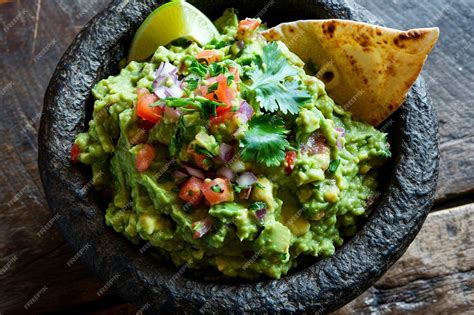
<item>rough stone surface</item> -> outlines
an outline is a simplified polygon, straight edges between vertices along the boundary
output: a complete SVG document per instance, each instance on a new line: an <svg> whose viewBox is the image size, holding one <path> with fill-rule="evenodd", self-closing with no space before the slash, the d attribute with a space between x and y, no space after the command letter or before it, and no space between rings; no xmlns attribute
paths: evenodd
<svg viewBox="0 0 474 315"><path fill-rule="evenodd" d="M409 95L405 105L388 122L386 128L390 132L394 156L392 164L382 175L387 184L374 208L374 214L360 232L333 255L279 280L269 280L247 283L200 280L149 256L140 254L138 248L104 225L103 204L92 189L84 190L91 177L86 167L70 165L69 152L75 135L86 128L87 113L92 109L90 89L101 79L117 72L119 60L124 57L134 31L147 15L164 1L117 1L96 17L78 36L60 61L46 94L39 136L39 166L48 203L52 211L61 215L58 223L67 241L77 250L88 244L92 247L81 256L85 262L123 297L150 312L208 313L217 311L238 313L251 312L295 312L324 313L334 310L348 302L368 288L401 256L418 232L432 205L436 184L439 157L437 119L422 80L418 80ZM311 1L275 1L265 9L263 18L271 24L310 17L350 19L378 23L373 17L352 2L315 0ZM227 6L239 8L243 16L263 15L264 4L247 0L243 1L190 1L211 17L217 17Z"/></svg>

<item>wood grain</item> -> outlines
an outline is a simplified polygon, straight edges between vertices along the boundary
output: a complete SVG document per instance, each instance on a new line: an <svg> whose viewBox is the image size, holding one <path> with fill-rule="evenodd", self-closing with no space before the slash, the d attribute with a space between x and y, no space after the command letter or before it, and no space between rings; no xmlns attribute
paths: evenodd
<svg viewBox="0 0 474 315"><path fill-rule="evenodd" d="M461 194L468 195L474 191L474 131L473 127L474 115L474 62L472 56L474 56L474 29L472 25L474 18L474 2L469 0L459 1L449 1L439 0L433 1L385 0L381 6L378 1L358 0L357 2L368 9L387 26L396 28L405 29L436 26L440 28L440 40L428 59L423 74L428 83L433 101L438 113L440 125L440 145L441 157L439 182L436 202L441 203L455 199ZM470 196L470 202L474 201Z"/></svg>
<svg viewBox="0 0 474 315"><path fill-rule="evenodd" d="M385 314L404 314L411 313L422 314L426 312L441 314L467 314L474 311L474 238L470 230L474 224L474 203L462 207L431 213L425 223L420 233L404 255L376 284L357 299L335 313L336 315L368 313Z"/></svg>
<svg viewBox="0 0 474 315"><path fill-rule="evenodd" d="M23 306L45 285L47 289L30 309L36 311L56 311L66 307L78 307L98 300L97 291L104 285L78 261L69 268L66 264L75 254L65 243L54 222L47 224L54 216L48 210L44 199L37 167L37 133L44 92L56 64L65 49L79 30L105 3L101 1L86 0L76 1L74 6L70 6L70 0L40 2L27 0L1 4L0 12L0 45L1 49L0 66L1 71L0 84L0 132L1 136L0 151L0 245L0 313L19 313L26 311ZM49 227L42 233L38 234L42 228Z"/></svg>
<svg viewBox="0 0 474 315"><path fill-rule="evenodd" d="M73 38L86 22L109 2L100 0L28 0L0 1L0 127L0 227L0 313L25 313L24 305L40 292L39 299L28 308L32 312L52 312L109 314L133 314L137 309L109 292L98 298L97 291L104 285L77 260L69 268L68 263L75 254L65 243L54 222L56 217L49 212L45 203L37 168L37 133L44 91L60 57ZM382 3L358 0L389 26L404 28L438 25L441 29L440 42L429 59L424 71L425 78L429 78L431 92L440 120L440 140L442 156L437 201L438 207L447 207L457 203L474 202L470 194L474 188L474 138L472 128L474 111L472 83L474 79L474 50L472 21L474 17L473 1L433 1L387 0ZM378 313L399 312L472 311L472 294L473 278L471 262L473 241L466 226L472 225L472 205L431 214L420 235L407 254L368 292L342 310L347 313L370 312ZM451 227L443 226L443 222L451 222Z"/></svg>

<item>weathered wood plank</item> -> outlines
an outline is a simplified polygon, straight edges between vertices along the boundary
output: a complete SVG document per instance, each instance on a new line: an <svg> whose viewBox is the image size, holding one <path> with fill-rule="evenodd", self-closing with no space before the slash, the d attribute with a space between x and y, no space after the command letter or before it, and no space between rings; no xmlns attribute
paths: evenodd
<svg viewBox="0 0 474 315"><path fill-rule="evenodd" d="M79 262L68 267L67 263L75 254L65 243L53 221L54 216L48 210L45 202L37 169L37 131L44 92L57 61L80 27L107 3L101 1L85 0L75 1L73 7L69 1L2 1L0 8L0 66L2 74L0 78L0 132L2 140L0 144L0 158L2 162L0 166L0 283L0 313L20 313L25 311L24 305L46 285L46 289L30 309L36 311L57 311L67 306L71 307L98 300L97 292L104 284Z"/></svg>
<svg viewBox="0 0 474 315"><path fill-rule="evenodd" d="M439 211L430 214L420 233L404 255L376 284L361 296L338 311L333 313L338 315L367 313L382 314L405 314L409 312L417 314L429 313L444 314L457 314L474 312L474 238L470 230L474 224L474 203L462 207Z"/></svg>

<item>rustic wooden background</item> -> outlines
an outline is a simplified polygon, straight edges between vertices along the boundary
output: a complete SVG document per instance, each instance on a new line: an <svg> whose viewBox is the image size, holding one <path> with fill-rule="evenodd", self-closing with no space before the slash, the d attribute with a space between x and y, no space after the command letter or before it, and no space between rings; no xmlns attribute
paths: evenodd
<svg viewBox="0 0 474 315"><path fill-rule="evenodd" d="M138 311L133 305L127 304L108 289L102 296L97 292L105 285L74 258L75 254L63 240L46 205L37 168L37 132L45 88L60 57L76 34L90 18L107 5L107 0L0 0L0 137L0 164L0 314L34 312L109 314L130 314ZM434 313L453 314L474 312L474 242L471 229L474 224L474 134L473 130L474 116L474 0L388 0L380 1L358 0L388 26L400 28L439 26L441 30L440 40L424 70L440 120L440 146L442 154L439 185L435 205L422 230L407 252L385 276L360 297L337 312L338 314L371 313L379 314Z"/></svg>

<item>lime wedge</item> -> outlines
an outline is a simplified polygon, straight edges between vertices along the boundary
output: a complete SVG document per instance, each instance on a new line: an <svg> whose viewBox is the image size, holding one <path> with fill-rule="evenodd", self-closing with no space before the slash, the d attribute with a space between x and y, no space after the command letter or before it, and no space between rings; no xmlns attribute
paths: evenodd
<svg viewBox="0 0 474 315"><path fill-rule="evenodd" d="M128 57L128 61L143 61L150 57L156 50L159 46L166 45L179 38L186 38L197 42L202 45L206 44L214 37L219 34L213 23L201 12L189 3L182 1L173 1L160 6L149 15L137 31L132 42Z"/></svg>

